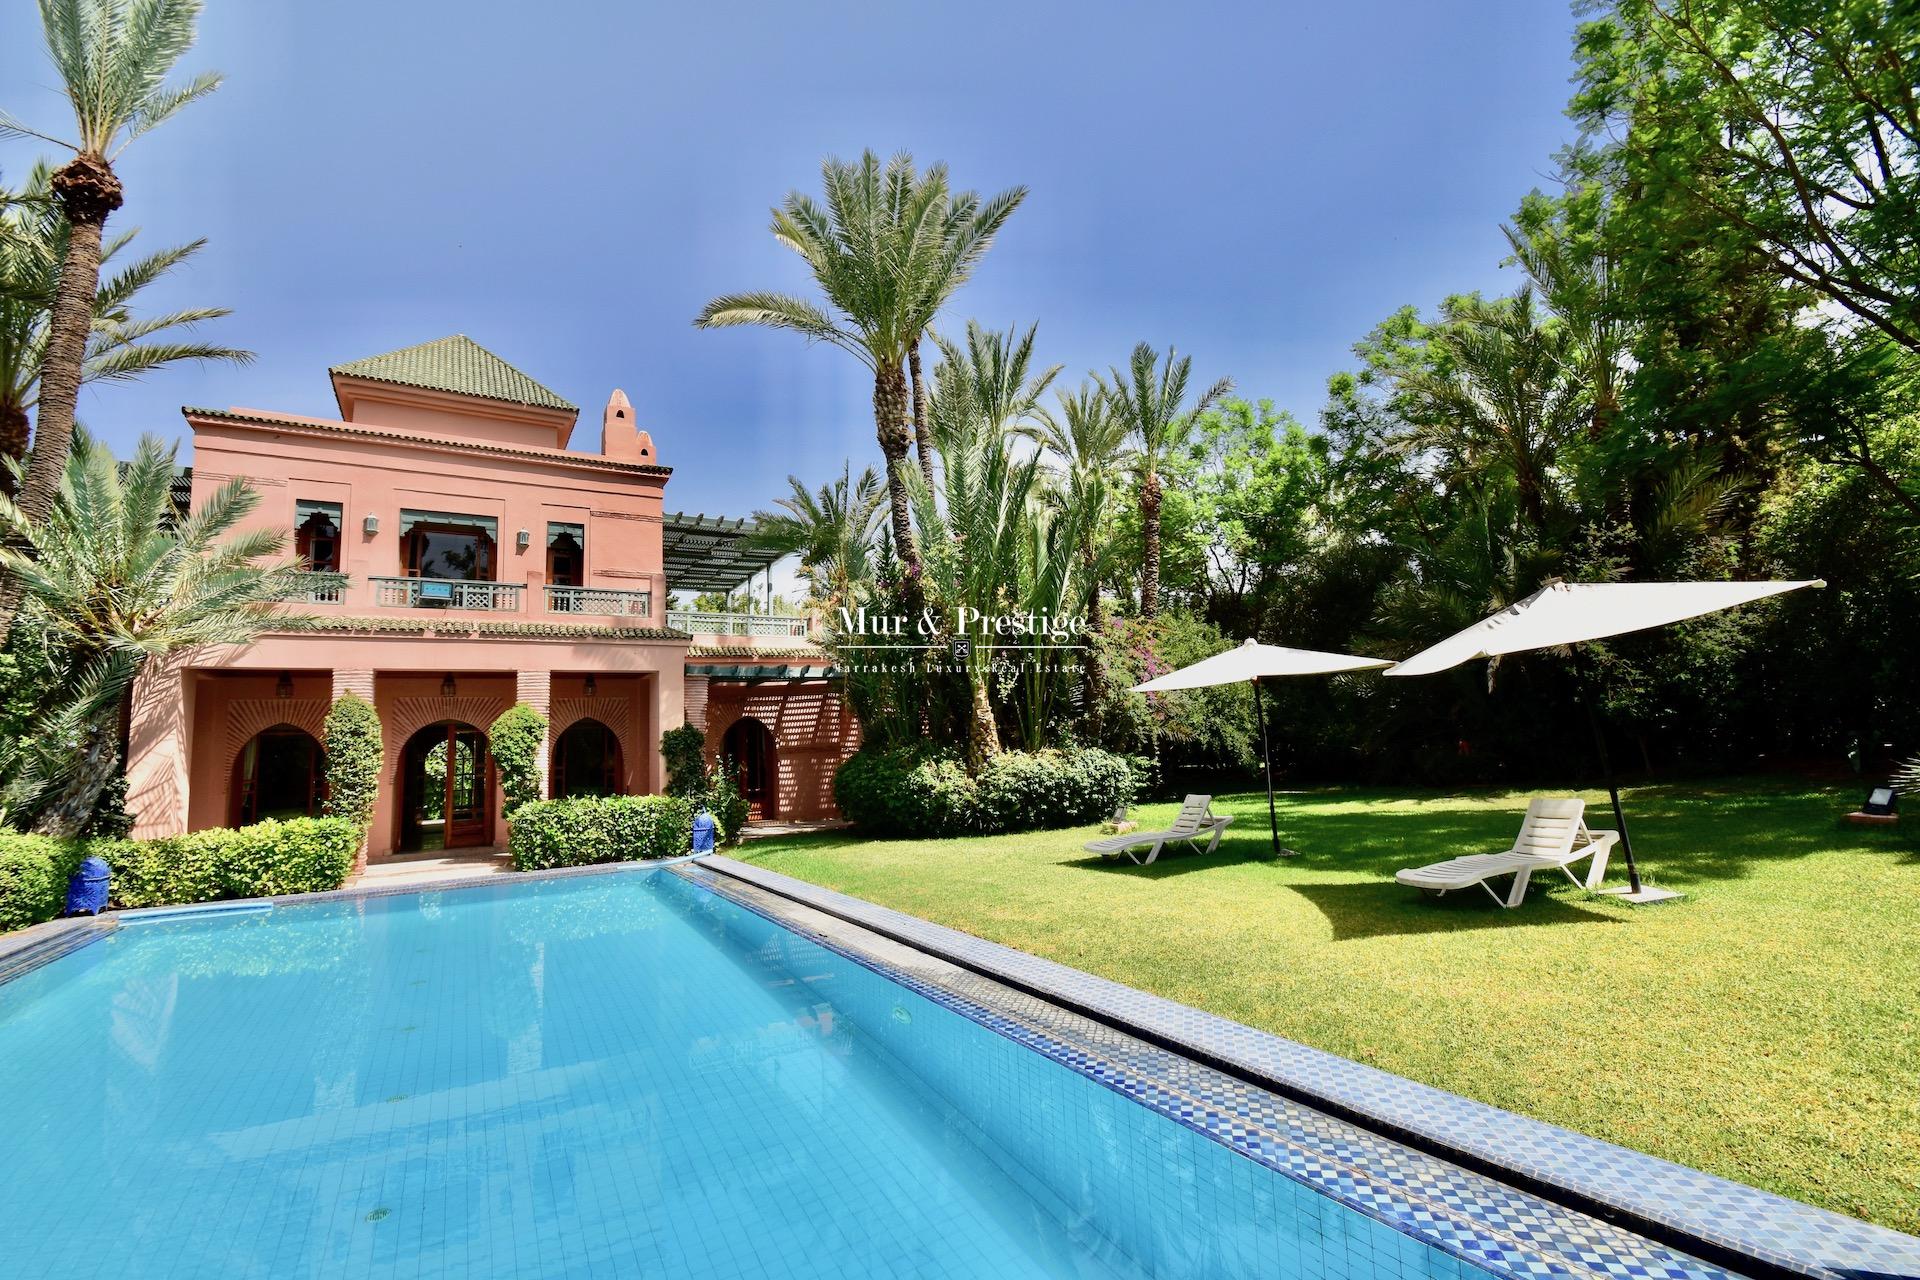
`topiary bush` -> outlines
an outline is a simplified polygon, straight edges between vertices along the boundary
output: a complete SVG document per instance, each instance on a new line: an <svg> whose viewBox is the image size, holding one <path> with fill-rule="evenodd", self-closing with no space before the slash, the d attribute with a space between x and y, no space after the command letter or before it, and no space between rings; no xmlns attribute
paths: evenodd
<svg viewBox="0 0 1920 1280"><path fill-rule="evenodd" d="M521 805L541 800L543 791L538 758L548 739L548 722L537 710L524 702L515 704L497 717L488 730L489 748L496 765L500 784L506 799L506 815L510 820Z"/></svg>
<svg viewBox="0 0 1920 1280"><path fill-rule="evenodd" d="M516 870L536 870L601 863L674 857L690 853L693 806L686 798L673 796L608 796L541 800L522 806L514 815L508 848Z"/></svg>
<svg viewBox="0 0 1920 1280"><path fill-rule="evenodd" d="M144 841L97 842L84 851L105 857L112 869L111 901L115 907L132 908L323 891L339 888L351 874L363 836L362 826L343 817L271 819L239 829L220 828Z"/></svg>
<svg viewBox="0 0 1920 1280"><path fill-rule="evenodd" d="M952 836L1075 825L1097 821L1134 796L1134 773L1125 759L1095 748L998 753L974 776L951 750L922 746L863 749L841 766L834 780L835 798L843 814L858 826L878 834L913 836Z"/></svg>
<svg viewBox="0 0 1920 1280"><path fill-rule="evenodd" d="M83 842L0 831L0 932L18 929L56 917L64 907L66 884L86 852Z"/></svg>
<svg viewBox="0 0 1920 1280"><path fill-rule="evenodd" d="M372 822L383 759L382 724L372 703L349 691L334 701L323 725L327 792L324 811L328 816L342 818L364 829Z"/></svg>
<svg viewBox="0 0 1920 1280"><path fill-rule="evenodd" d="M702 730L688 723L662 733L660 747L667 773L666 790L668 795L694 797L703 793L707 785L707 773L705 765L705 736Z"/></svg>

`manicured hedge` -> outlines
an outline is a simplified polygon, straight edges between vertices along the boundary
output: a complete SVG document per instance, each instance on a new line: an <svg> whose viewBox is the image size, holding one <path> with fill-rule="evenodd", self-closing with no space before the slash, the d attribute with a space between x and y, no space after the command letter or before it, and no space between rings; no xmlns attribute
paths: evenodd
<svg viewBox="0 0 1920 1280"><path fill-rule="evenodd" d="M100 842L87 850L104 856L112 868L112 905L132 908L339 889L352 871L363 834L359 825L345 818L297 818L265 821L241 829L215 829L143 841Z"/></svg>
<svg viewBox="0 0 1920 1280"><path fill-rule="evenodd" d="M951 751L921 747L862 750L840 767L834 782L835 798L843 814L858 826L878 834L938 837L1077 825L1097 821L1133 797L1135 782L1131 767L1123 758L1095 748L999 753L975 777Z"/></svg>
<svg viewBox="0 0 1920 1280"><path fill-rule="evenodd" d="M284 821L268 820L242 829L216 829L143 841L102 839L67 841L0 831L0 932L55 918L64 907L66 882L84 857L98 854L111 866L111 906L133 908L338 889L351 872L362 837L360 825L344 818L299 818Z"/></svg>
<svg viewBox="0 0 1920 1280"><path fill-rule="evenodd" d="M534 870L611 862L672 857L690 853L692 806L685 798L666 796L610 796L544 800L521 806L513 815L509 849L516 870Z"/></svg>
<svg viewBox="0 0 1920 1280"><path fill-rule="evenodd" d="M0 831L0 933L54 918L63 909L67 882L84 855L83 842L58 840L47 837Z"/></svg>

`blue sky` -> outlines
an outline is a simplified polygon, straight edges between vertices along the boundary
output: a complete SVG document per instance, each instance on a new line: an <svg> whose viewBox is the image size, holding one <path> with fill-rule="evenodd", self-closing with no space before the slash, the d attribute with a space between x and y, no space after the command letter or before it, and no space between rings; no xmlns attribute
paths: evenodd
<svg viewBox="0 0 1920 1280"><path fill-rule="evenodd" d="M1024 182L1032 193L944 322L1039 323L1041 357L1079 372L1120 362L1139 339L1193 353L1197 379L1223 375L1311 421L1353 342L1399 304L1430 305L1452 290L1512 288L1497 225L1527 189L1550 181L1553 152L1566 141L1571 14L1552 0L1249 5L835 0L791 5L441 0L209 0L200 43L182 67L226 72L222 90L136 143L120 165L130 202L115 219L155 245L205 235L210 247L154 301L230 305L237 314L207 331L259 354L250 368L185 369L85 394L83 419L118 447L144 431L179 434L182 403L332 414L327 365L462 331L582 406L593 439L607 391L623 386L675 472L668 506L742 515L782 494L789 471L813 482L874 458L869 379L851 357L774 332L696 332L690 318L711 295L746 288L807 289L800 263L766 234L767 210L792 187L815 189L822 155L905 149L985 192ZM66 123L29 3L0 10L0 105L59 134ZM0 143L0 173L16 178L36 152L21 141Z"/></svg>

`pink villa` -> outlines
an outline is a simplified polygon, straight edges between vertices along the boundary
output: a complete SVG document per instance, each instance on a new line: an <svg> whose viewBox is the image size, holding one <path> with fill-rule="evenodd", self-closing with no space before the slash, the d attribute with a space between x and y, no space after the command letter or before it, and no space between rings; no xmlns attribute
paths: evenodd
<svg viewBox="0 0 1920 1280"><path fill-rule="evenodd" d="M350 690L374 702L386 744L381 790L366 854L371 858L505 843L502 801L485 740L490 723L517 700L532 704L550 723L544 771L548 795L660 792L660 733L685 722L705 729L709 760L732 759L757 818L799 820L833 817L832 773L857 746L858 732L807 618L668 610L668 592L735 591L776 558L745 543L749 522L667 512L670 471L621 390L608 398L595 451L575 448L577 407L462 335L331 368L338 419L239 409L184 409L193 438L192 504L239 476L261 495L251 521L283 531L314 575L305 612L315 624L149 669L136 691L128 740L129 807L144 837L318 811L323 789L322 721L333 699Z"/></svg>

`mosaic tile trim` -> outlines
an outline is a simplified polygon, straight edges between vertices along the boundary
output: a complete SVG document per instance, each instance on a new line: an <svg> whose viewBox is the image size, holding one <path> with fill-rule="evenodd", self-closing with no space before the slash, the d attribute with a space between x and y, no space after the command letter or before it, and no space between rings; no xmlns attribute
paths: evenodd
<svg viewBox="0 0 1920 1280"><path fill-rule="evenodd" d="M1130 1032L1366 1126L1613 1219L1748 1270L1831 1280L1902 1280L1920 1275L1920 1240L1445 1092L967 934L728 858L715 856L698 860L701 867L794 900Z"/></svg>
<svg viewBox="0 0 1920 1280"><path fill-rule="evenodd" d="M803 905L696 865L682 865L676 874L974 1021L1183 1126L1389 1227L1492 1274L1520 1278L1564 1276L1588 1280L1728 1280L1734 1273L1381 1137L949 963L913 954Z"/></svg>

